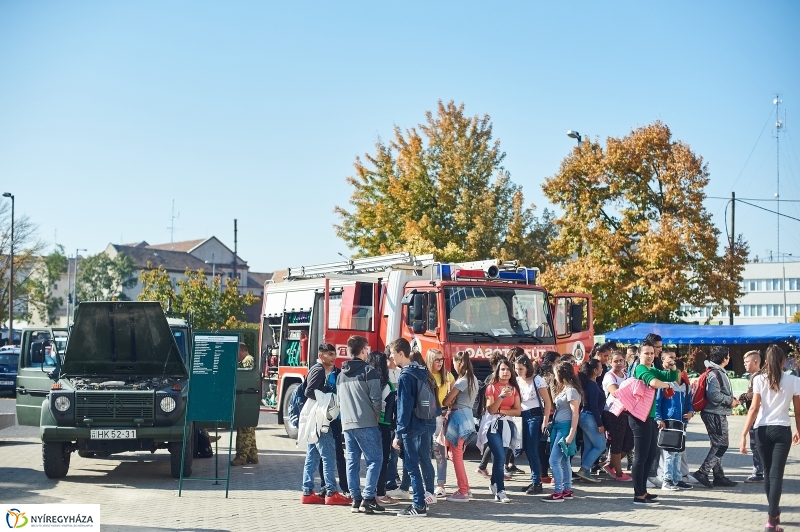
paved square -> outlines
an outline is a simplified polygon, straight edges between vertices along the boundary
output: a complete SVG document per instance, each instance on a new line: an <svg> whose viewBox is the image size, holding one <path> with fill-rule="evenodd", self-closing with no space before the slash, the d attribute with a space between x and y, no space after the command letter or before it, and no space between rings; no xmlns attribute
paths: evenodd
<svg viewBox="0 0 800 532"><path fill-rule="evenodd" d="M632 506L632 484L606 480L598 484L576 483L576 499L559 504L545 504L535 497L518 493L527 479L519 478L506 484L513 503L505 505L492 502L487 480L476 476L477 452L473 451L467 464L475 500L465 504L440 502L432 506L428 518L405 520L395 517L393 507L384 515L351 515L347 507L304 506L299 504L303 452L297 450L273 416L262 414L262 423L257 430L260 464L232 469L230 498L224 499L224 486L214 486L209 482L185 482L182 498L177 496L177 481L169 476L169 453L128 453L104 459L85 459L73 454L69 475L60 481L46 479L42 470L39 440L27 428L6 429L0 433L0 501L4 506L15 503L101 503L102 530L134 531L197 530L201 531L302 530L312 529L374 531L437 530L448 531L485 529L490 526L496 530L576 530L580 529L704 531L708 530L755 531L764 529L766 503L762 485L741 483L736 488L709 490L700 488L687 492L658 492L661 505L652 509ZM782 502L783 520L787 530L800 529L800 447L791 448ZM742 481L750 471L750 457L740 456L735 448L744 418L731 416L732 447L725 456L725 469L732 479ZM707 450L707 441L701 421L691 422L688 446L690 467L696 468ZM213 476L213 459L195 460L195 475ZM454 484L455 477L451 466L448 473L448 492ZM524 456L518 465L528 472ZM1 399L6 407L12 400Z"/></svg>

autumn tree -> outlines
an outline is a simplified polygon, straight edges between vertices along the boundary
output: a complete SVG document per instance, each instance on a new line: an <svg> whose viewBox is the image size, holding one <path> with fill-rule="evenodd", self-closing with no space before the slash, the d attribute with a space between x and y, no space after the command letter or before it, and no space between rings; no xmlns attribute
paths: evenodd
<svg viewBox="0 0 800 532"><path fill-rule="evenodd" d="M650 321L671 322L681 317L680 304L700 306L712 305L721 311L724 305L733 304L741 295L740 281L749 248L739 236L733 247L719 253L720 232L703 206L709 175L706 163L683 142L673 139L669 128L661 122L637 129L624 138L607 138L605 149L598 142L587 139L564 159L557 174L547 179L543 187L546 196L564 212L555 222L559 233L550 246L555 255L569 257L543 275L543 283L554 290L580 290L594 294L595 330L604 331L635 322Z"/></svg>
<svg viewBox="0 0 800 532"><path fill-rule="evenodd" d="M521 188L512 183L509 172L502 165L505 155L501 150L499 140L494 140L490 116L466 116L463 103L457 107L452 100L445 105L439 100L436 114L427 111L425 123L404 131L396 125L391 142L377 141L375 153L355 160L355 175L346 179L354 190L350 200L351 208L335 207L342 223L335 226L336 232L359 257L405 251L420 254L434 253L438 260L451 261L479 260L494 257L521 260L525 265L543 267L549 238L552 234L552 214L546 210L540 219L533 215L534 206L525 204Z"/></svg>
<svg viewBox="0 0 800 532"><path fill-rule="evenodd" d="M77 292L79 300L95 301L104 300L128 300L123 290L136 285L135 268L132 258L122 253L112 258L104 252L96 254L79 260L78 273Z"/></svg>
<svg viewBox="0 0 800 532"><path fill-rule="evenodd" d="M40 258L36 266L39 274L31 276L29 280L30 288L29 306L36 310L40 320L49 325L54 325L58 317L58 310L64 305L64 297L54 293L52 288L68 270L68 260L64 251L64 247L57 244L52 252Z"/></svg>
<svg viewBox="0 0 800 532"><path fill-rule="evenodd" d="M166 312L171 306L172 312L191 314L196 328L200 329L241 328L245 325L245 307L258 302L257 298L250 293L239 294L237 279L228 279L223 289L221 276L215 276L209 281L205 273L202 269L196 271L186 270L184 279L178 279L174 286L167 271L161 267L156 268L150 266L140 272L139 279L143 286L142 293L137 297L141 301L159 301Z"/></svg>
<svg viewBox="0 0 800 532"><path fill-rule="evenodd" d="M13 285L14 307L14 320L26 320L30 318L32 308L31 301L35 287L33 282L41 262L41 255L45 248L45 243L36 236L37 226L32 223L27 215L21 215L17 213L14 223L14 281ZM10 265L11 237L11 210L9 202L3 201L0 205L0 323L8 322Z"/></svg>

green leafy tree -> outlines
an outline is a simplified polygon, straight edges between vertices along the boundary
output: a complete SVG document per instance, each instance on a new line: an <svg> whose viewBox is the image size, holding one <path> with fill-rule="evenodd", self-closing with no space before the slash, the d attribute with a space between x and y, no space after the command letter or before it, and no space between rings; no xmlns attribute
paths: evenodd
<svg viewBox="0 0 800 532"><path fill-rule="evenodd" d="M356 176L346 178L354 190L350 200L351 208L335 207L342 223L335 226L337 235L361 256L407 251L419 254L434 253L439 260L454 261L477 260L495 257L520 260L527 265L543 267L550 231L541 231L537 225L553 222L547 211L540 220L533 216L534 206L525 204L521 188L511 182L509 173L502 165L505 155L498 140L493 139L490 117L466 116L463 103L457 107L452 100L445 105L439 100L436 114L427 111L425 123L404 131L395 126L393 139L388 143L378 140L374 155L367 154L355 162Z"/></svg>
<svg viewBox="0 0 800 532"><path fill-rule="evenodd" d="M594 295L595 327L600 332L639 321L675 321L681 317L680 304L685 303L697 306L714 305L718 310L741 297L741 276L749 248L739 235L732 246L719 253L719 233L703 205L709 174L703 159L693 153L688 145L672 138L669 128L660 121L632 132L624 138L607 138L605 150L598 142L587 139L564 159L557 174L547 179L543 187L546 196L564 212L555 222L559 231L550 248L556 256L569 257L543 275L543 282L552 289L588 291Z"/></svg>
<svg viewBox="0 0 800 532"><path fill-rule="evenodd" d="M122 252L112 259L106 253L102 252L82 259L79 264L78 287L77 291L79 300L97 301L106 300L128 300L123 290L135 286L136 282L135 271L133 260Z"/></svg>
<svg viewBox="0 0 800 532"><path fill-rule="evenodd" d="M223 290L221 276L212 277L210 283L202 269L196 271L186 270L184 278L177 281L174 286L166 270L149 266L140 272L139 280L144 288L138 298L141 301L159 301L166 311L171 307L174 312L191 314L197 329L247 328L251 325L245 323L245 307L255 303L259 300L250 293L239 294L237 279L228 279Z"/></svg>
<svg viewBox="0 0 800 532"><path fill-rule="evenodd" d="M57 311L64 305L64 298L52 292L51 288L68 270L68 260L65 254L63 246L57 244L52 252L42 258L37 266L39 270L39 274L30 278L30 305L35 308L40 320L52 326L58 318Z"/></svg>

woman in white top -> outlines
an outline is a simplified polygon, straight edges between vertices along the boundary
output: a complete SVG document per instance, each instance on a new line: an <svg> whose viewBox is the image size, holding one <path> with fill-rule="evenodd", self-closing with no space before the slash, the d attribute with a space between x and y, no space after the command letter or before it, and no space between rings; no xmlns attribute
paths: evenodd
<svg viewBox="0 0 800 532"><path fill-rule="evenodd" d="M608 411L615 400L616 393L621 383L628 377L625 371L626 359L620 351L614 351L611 356L611 370L606 373L602 382L602 388L606 395L606 401L602 415L603 421L609 437L611 445L609 456L609 463L604 466L604 470L613 478L619 481L632 481L631 477L623 472L621 463L623 455L630 453L634 448L633 434L627 420L627 413L622 413L619 417Z"/></svg>
<svg viewBox="0 0 800 532"><path fill-rule="evenodd" d="M766 532L782 532L782 528L777 526L780 520L780 501L784 470L790 446L800 444L800 378L782 373L787 357L781 348L773 344L766 349L766 361L764 370L753 379L753 397L740 441L740 452L747 455L747 436L755 421L756 444L763 463L764 471L764 484L769 506L768 513L768 521L765 527ZM794 405L796 430L792 436L789 412L790 402Z"/></svg>
<svg viewBox="0 0 800 532"><path fill-rule="evenodd" d="M539 442L542 435L542 431L546 426L543 421L550 418L551 406L548 384L541 376L535 374L532 362L528 356L524 354L516 359L515 368L517 375L517 382L520 388L521 401L522 435L522 448L526 454L531 471L531 481L529 485L521 490L529 494L539 494L543 491L541 479L541 464L539 454Z"/></svg>

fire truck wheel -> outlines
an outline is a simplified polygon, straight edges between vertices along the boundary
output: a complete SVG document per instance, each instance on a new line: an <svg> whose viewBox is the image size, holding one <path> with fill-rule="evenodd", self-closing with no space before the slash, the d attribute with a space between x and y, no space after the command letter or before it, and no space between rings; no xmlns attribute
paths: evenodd
<svg viewBox="0 0 800 532"><path fill-rule="evenodd" d="M291 398L295 391L300 385L299 383L295 383L288 386L283 396L283 403L282 407L283 415L283 424L288 437L296 441L298 434L298 427L293 427L289 421L289 407Z"/></svg>

